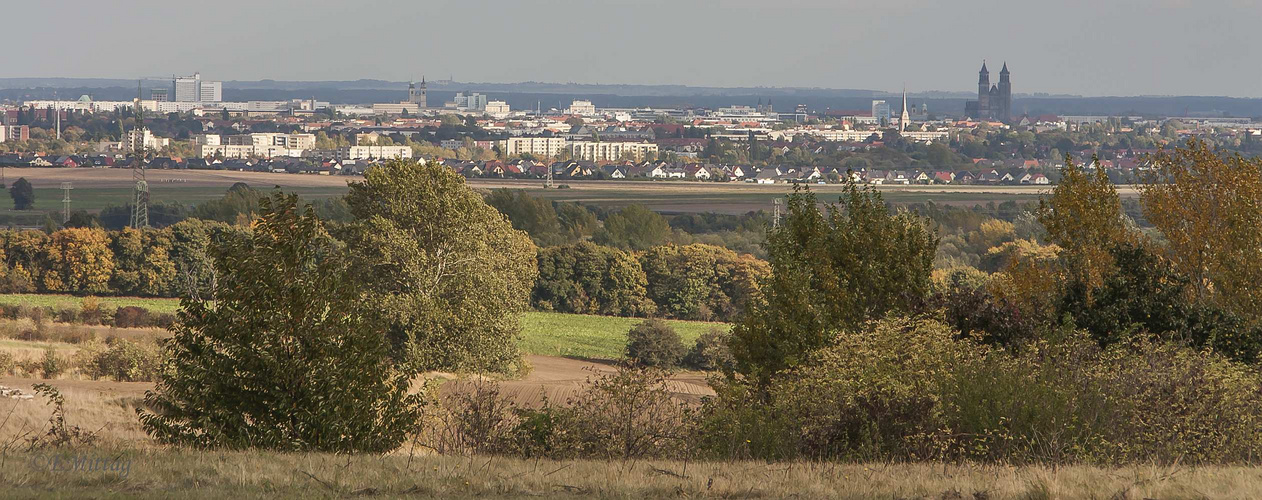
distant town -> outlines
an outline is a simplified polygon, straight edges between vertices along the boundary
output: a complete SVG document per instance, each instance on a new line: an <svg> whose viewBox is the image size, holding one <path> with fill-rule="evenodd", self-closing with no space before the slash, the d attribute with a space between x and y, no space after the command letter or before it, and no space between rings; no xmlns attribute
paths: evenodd
<svg viewBox="0 0 1262 500"><path fill-rule="evenodd" d="M839 182L847 177L870 184L1054 184L1067 157L1082 164L1099 164L1116 183L1135 183L1145 169L1144 155L1195 136L1223 149L1252 154L1262 136L1262 124L1250 118L1192 116L1034 115L1013 113L1013 82L1006 61L993 84L985 61L979 71L977 97L958 109L934 110L903 92L900 99L873 99L868 109L822 110L784 101L710 108L600 108L587 99L575 99L564 107L512 109L506 101L478 92L459 92L448 102L431 102L425 79L411 83L396 101L337 105L312 99L232 102L223 100L223 84L198 74L171 77L170 87L138 87L131 101L97 101L88 96L0 103L0 167L132 168L241 170L326 175L358 175L375 163L396 157L446 164L466 177L565 179L648 179L762 183Z"/></svg>

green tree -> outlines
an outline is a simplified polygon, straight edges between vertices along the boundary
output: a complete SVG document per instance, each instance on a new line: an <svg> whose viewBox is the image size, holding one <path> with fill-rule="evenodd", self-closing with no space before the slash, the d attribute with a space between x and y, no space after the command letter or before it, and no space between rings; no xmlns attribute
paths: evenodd
<svg viewBox="0 0 1262 500"><path fill-rule="evenodd" d="M748 304L757 295L758 283L768 275L767 264L748 255L739 255L725 248L703 244L665 245L653 248L641 254L640 259L648 284L648 297L658 305L659 311L667 316L687 319L730 321L740 316Z"/></svg>
<svg viewBox="0 0 1262 500"><path fill-rule="evenodd" d="M33 186L23 177L17 180L9 189L10 195L14 203L14 210L28 210L33 207L35 200L35 196Z"/></svg>
<svg viewBox="0 0 1262 500"><path fill-rule="evenodd" d="M397 371L388 358L388 344L379 333L378 315L349 277L339 244L328 235L311 209L303 211L297 197L277 195L261 202L261 215L250 238L211 246L218 278L214 302L184 298L173 335L166 345L168 360L154 391L146 393L145 408L137 409L144 429L159 442L204 448L383 453L398 447L420 419L420 397L408 393L413 372Z"/></svg>
<svg viewBox="0 0 1262 500"><path fill-rule="evenodd" d="M561 232L561 224L551 203L545 199L531 196L523 190L512 190L502 188L492 191L486 198L486 203L497 209L509 219L514 229L525 231L540 246L558 245L566 242Z"/></svg>
<svg viewBox="0 0 1262 500"><path fill-rule="evenodd" d="M538 256L538 278L535 282L532 294L532 303L536 308L570 313L627 316L644 316L654 314L656 307L646 294L647 281L639 261L624 251L587 242L580 242L575 244L541 249Z"/></svg>
<svg viewBox="0 0 1262 500"><path fill-rule="evenodd" d="M779 227L769 230L767 240L770 274L761 287L759 300L754 300L733 332L732 349L739 370L764 381L780 370L800 365L812 351L831 344L840 332L857 330L864 322L895 312L911 311L929 292L932 264L939 239L929 220L902 210L891 213L877 190L846 181L839 205L830 203L821 212L814 192L800 186L788 197L787 215Z"/></svg>
<svg viewBox="0 0 1262 500"><path fill-rule="evenodd" d="M110 233L110 248L116 264L110 282L111 289L117 293L134 296L173 296L176 291L176 267L170 256L172 241L170 230L149 229L141 230L127 228L120 231Z"/></svg>
<svg viewBox="0 0 1262 500"><path fill-rule="evenodd" d="M606 219L602 228L596 232L593 239L597 243L623 249L640 251L666 243L671 235L671 228L665 218L642 205L637 204L629 206L610 216Z"/></svg>
<svg viewBox="0 0 1262 500"><path fill-rule="evenodd" d="M424 165L408 160L393 160L367 171L362 182L352 183L346 200L356 221L347 226L346 240L355 262L355 273L370 298L388 317L387 333L400 359L424 369L512 370L520 360L517 345L521 315L527 306L536 274L536 249L526 234L513 229L504 216L490 206L451 169L433 162Z"/></svg>

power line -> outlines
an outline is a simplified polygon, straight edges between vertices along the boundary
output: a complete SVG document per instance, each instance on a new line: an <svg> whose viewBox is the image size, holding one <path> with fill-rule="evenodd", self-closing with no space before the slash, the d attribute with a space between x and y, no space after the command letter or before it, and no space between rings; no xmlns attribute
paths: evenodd
<svg viewBox="0 0 1262 500"><path fill-rule="evenodd" d="M70 192L73 188L71 182L61 182L61 188L64 192L62 203L63 201L63 224L69 223L70 215L70 205L71 203Z"/></svg>

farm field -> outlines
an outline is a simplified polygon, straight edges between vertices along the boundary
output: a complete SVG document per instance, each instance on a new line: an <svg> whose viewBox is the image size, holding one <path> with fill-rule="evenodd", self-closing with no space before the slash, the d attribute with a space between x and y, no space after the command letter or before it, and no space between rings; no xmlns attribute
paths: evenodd
<svg viewBox="0 0 1262 500"><path fill-rule="evenodd" d="M631 327L643 319L553 313L532 311L526 313L523 319L523 335L520 346L528 354L610 360L619 359L625 346L625 334ZM78 308L83 298L69 295L37 294L0 294L0 304L24 305L59 308ZM128 306L139 306L156 312L175 313L179 306L179 300L169 298L113 297L97 297L103 307L113 308ZM726 324L720 323L668 320L667 322L679 332L685 344L690 346L697 337L713 328L728 328Z"/></svg>
<svg viewBox="0 0 1262 500"><path fill-rule="evenodd" d="M711 212L738 214L754 210L770 210L774 199L792 192L792 186L785 184L718 183L677 181L557 181L569 187L562 189L544 189L539 180L469 179L471 187L487 190L498 188L525 189L533 195L559 201L569 201L616 208L639 202L657 211L682 213ZM244 182L258 189L278 188L312 199L340 196L347 191L346 184L359 178L247 172L187 170L152 170L147 173L152 202L174 202L193 204L220 197L228 187L237 182ZM62 209L61 182L73 182L71 208L96 212L110 205L124 205L130 202L133 184L130 169L7 168L4 176L8 184L23 176L34 185L36 194L35 212ZM1012 200L1020 202L1036 200L1048 186L992 186L928 185L924 186L883 186L879 188L890 202L901 204L930 201L942 204L971 205ZM823 201L833 200L841 188L835 185L810 185ZM1132 186L1118 186L1121 196L1136 196ZM2 210L0 214L19 216L33 213Z"/></svg>

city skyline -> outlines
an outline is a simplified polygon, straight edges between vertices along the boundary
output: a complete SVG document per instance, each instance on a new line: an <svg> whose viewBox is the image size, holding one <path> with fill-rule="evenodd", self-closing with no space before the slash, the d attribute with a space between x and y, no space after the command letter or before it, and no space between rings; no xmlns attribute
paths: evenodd
<svg viewBox="0 0 1262 500"><path fill-rule="evenodd" d="M250 3L247 16L240 16L245 2L226 0L191 17L179 3L128 2L122 5L66 0L62 10L80 13L58 20L58 37L44 37L45 23L16 23L13 36L46 40L5 56L12 76L130 78L199 72L221 81L266 79L308 81L371 79L402 81L458 76L461 81L673 85L713 87L807 87L893 91L907 82L909 92L966 91L982 58L1013 63L1023 92L1092 96L1179 95L1262 97L1262 66L1237 63L1250 55L1247 21L1262 16L1262 6L1232 0L1192 3L1177 0L1096 2L1070 1L1083 6L1016 3L997 5L975 0L940 5L911 2L844 6L812 0L767 5L747 0L729 1L720 10L702 2L508 2L500 0L413 3L381 1L367 10L355 5L321 1ZM46 5L22 4L5 7L17 19L38 19ZM142 48L141 57L118 57ZM140 22L144 29L117 29Z"/></svg>

